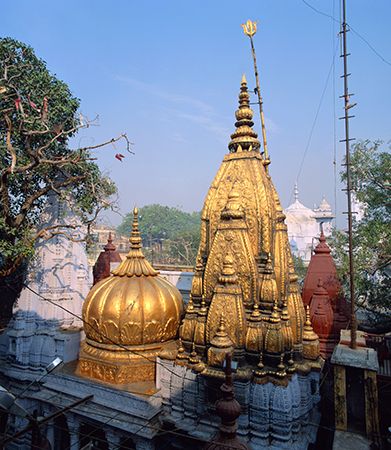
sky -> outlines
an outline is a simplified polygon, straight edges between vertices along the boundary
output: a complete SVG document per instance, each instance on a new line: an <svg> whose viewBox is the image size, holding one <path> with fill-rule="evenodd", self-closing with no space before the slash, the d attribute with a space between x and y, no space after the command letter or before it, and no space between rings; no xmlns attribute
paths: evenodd
<svg viewBox="0 0 391 450"><path fill-rule="evenodd" d="M158 203L190 211L201 210L208 189L227 149L234 127L237 99L242 73L246 73L250 88L256 87L249 40L239 26L248 19L258 21L258 31L254 37L266 120L268 147L272 162L270 171L284 208L292 202L294 182L298 181L300 199L308 208L320 202L324 194L337 213L337 226L342 229L345 224L346 196L342 192L340 183L335 184L335 168L338 180L343 154L343 123L337 118L343 115L342 84L342 66L338 42L339 0L249 0L242 2L231 0L77 1L13 0L2 4L2 36L9 36L31 45L53 73L68 84L74 95L81 99L81 113L90 119L99 114L99 125L82 131L71 145L92 145L127 132L135 155L126 154L124 145L119 143L94 152L101 170L117 183L120 211L125 214L135 206ZM391 2L387 0L348 0L348 22L355 32L348 32L350 89L357 104L350 126L352 138L390 141L391 67ZM105 220L115 225L121 222L121 216L109 215ZM256 110L254 127L260 135L259 115ZM117 153L125 154L122 163L113 157ZM308 4L337 20L315 12ZM375 49L379 56L359 37L357 32Z"/></svg>

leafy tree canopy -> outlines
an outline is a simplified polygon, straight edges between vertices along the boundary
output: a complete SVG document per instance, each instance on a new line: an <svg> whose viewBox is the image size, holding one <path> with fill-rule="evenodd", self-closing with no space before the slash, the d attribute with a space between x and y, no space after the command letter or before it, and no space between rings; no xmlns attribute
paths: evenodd
<svg viewBox="0 0 391 450"><path fill-rule="evenodd" d="M148 249L153 249L157 244L159 245L158 254L148 255L156 260L156 256L159 256L159 262L190 265L194 264L199 245L200 237L200 212L187 213L177 208L159 205L160 204L153 204L147 205L139 209L139 217L140 229L143 239L144 246L148 254ZM130 234L133 215L130 213L125 216L123 221L117 230L121 234L127 236Z"/></svg>
<svg viewBox="0 0 391 450"><path fill-rule="evenodd" d="M90 122L78 112L80 101L71 92L68 86L49 71L45 62L37 57L31 47L10 38L1 38L0 43L0 241L0 276L7 276L13 273L22 262L33 254L35 241L44 235L39 219L51 190L66 198L83 220L88 221L95 217L99 210L108 206L107 198L115 192L115 187L112 181L101 173L91 154L91 150L105 145L105 143L90 147L71 149L68 141L81 128L89 126ZM126 135L119 136L127 141Z"/></svg>
<svg viewBox="0 0 391 450"><path fill-rule="evenodd" d="M375 320L382 320L387 310L391 305L391 164L391 152L382 150L382 142L363 141L354 146L351 153L352 183L356 197L363 211L363 219L353 221L353 238L355 273L356 300L358 305L374 312ZM332 243L334 254L347 290L348 273L347 235L343 232L336 232ZM342 179L346 180L346 175L342 172Z"/></svg>

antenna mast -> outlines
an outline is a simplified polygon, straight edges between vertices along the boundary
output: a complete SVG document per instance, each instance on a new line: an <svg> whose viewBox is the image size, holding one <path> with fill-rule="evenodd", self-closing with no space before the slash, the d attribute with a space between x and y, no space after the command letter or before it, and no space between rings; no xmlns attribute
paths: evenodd
<svg viewBox="0 0 391 450"><path fill-rule="evenodd" d="M357 348L357 323L355 311L355 296L354 273L353 248L352 229L352 204L351 195L352 187L351 180L350 141L355 140L349 137L349 119L355 116L349 116L349 110L356 104L350 104L349 101L351 95L348 90L348 77L349 75L347 65L347 57L350 55L347 52L347 43L346 34L348 30L346 20L346 0L343 0L342 5L342 13L343 15L340 34L342 35L343 41L343 54L340 56L343 57L344 73L342 77L344 80L344 94L340 97L344 97L344 116L340 118L345 121L345 139L340 141L345 143L346 187L348 209L347 213L348 219L348 245L349 267L350 300L351 306L351 339L350 346L353 350Z"/></svg>
<svg viewBox="0 0 391 450"><path fill-rule="evenodd" d="M261 95L259 77L257 66L256 56L255 49L253 41L253 37L257 30L257 23L249 20L245 23L247 24L242 24L243 31L250 39L253 60L254 64L254 68L256 83L256 92L258 97L258 101L261 121L262 137L263 140L265 168L268 172L268 166L270 162L267 145L265 123L263 109L263 100Z"/></svg>

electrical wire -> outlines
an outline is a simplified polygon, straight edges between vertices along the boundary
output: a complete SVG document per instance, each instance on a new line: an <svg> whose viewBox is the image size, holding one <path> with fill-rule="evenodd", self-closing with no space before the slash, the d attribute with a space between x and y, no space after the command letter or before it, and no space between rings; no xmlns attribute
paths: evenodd
<svg viewBox="0 0 391 450"><path fill-rule="evenodd" d="M347 23L349 29L361 39L374 53L376 55L386 64L390 66L391 66L391 62L389 61L380 54L372 44L349 24ZM336 19L331 15L320 10L316 8L305 0L301 0L304 4L315 12L332 20L341 25L341 21Z"/></svg>
<svg viewBox="0 0 391 450"><path fill-rule="evenodd" d="M325 95L329 82L332 71L335 64L335 59L339 45L335 45L334 52L331 64L326 78L325 83L315 115L310 131L306 146L303 154L297 175L296 179L298 182L302 171L306 156L308 152L317 121L319 114ZM290 204L292 200L292 192L290 198Z"/></svg>

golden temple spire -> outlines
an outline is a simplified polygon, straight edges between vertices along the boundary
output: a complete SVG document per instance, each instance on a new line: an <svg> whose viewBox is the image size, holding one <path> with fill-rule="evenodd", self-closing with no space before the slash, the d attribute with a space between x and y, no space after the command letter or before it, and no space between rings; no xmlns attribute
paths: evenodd
<svg viewBox="0 0 391 450"><path fill-rule="evenodd" d="M210 346L207 353L207 357L208 363L212 366L222 366L226 354L232 352L234 348L234 345L227 332L223 313L221 313L219 326L214 336L210 342Z"/></svg>
<svg viewBox="0 0 391 450"><path fill-rule="evenodd" d="M132 229L129 241L130 241L130 250L125 259L117 268L112 271L113 276L126 276L130 277L135 276L156 276L159 274L146 259L142 251L142 240L138 225L138 209L135 207L133 211L133 218Z"/></svg>
<svg viewBox="0 0 391 450"><path fill-rule="evenodd" d="M233 345L233 344L227 333L225 324L224 315L222 312L220 319L220 321L219 326L215 335L211 341L211 345L218 348L227 348Z"/></svg>
<svg viewBox="0 0 391 450"><path fill-rule="evenodd" d="M317 335L314 331L311 323L309 306L307 304L306 311L306 320L304 325L303 334L303 354L304 358L312 360L318 360L320 352L320 348L319 339Z"/></svg>
<svg viewBox="0 0 391 450"><path fill-rule="evenodd" d="M303 334L303 340L311 341L319 339L317 335L314 331L311 323L309 306L307 304L306 309L306 320L304 325Z"/></svg>
<svg viewBox="0 0 391 450"><path fill-rule="evenodd" d="M239 107L235 114L237 120L235 124L236 130L231 136L231 141L228 146L231 153L246 151L259 151L260 145L257 134L252 128L254 124L252 120L253 116L253 112L250 106L250 97L248 92L247 83L244 74L241 81L241 85L239 97Z"/></svg>

